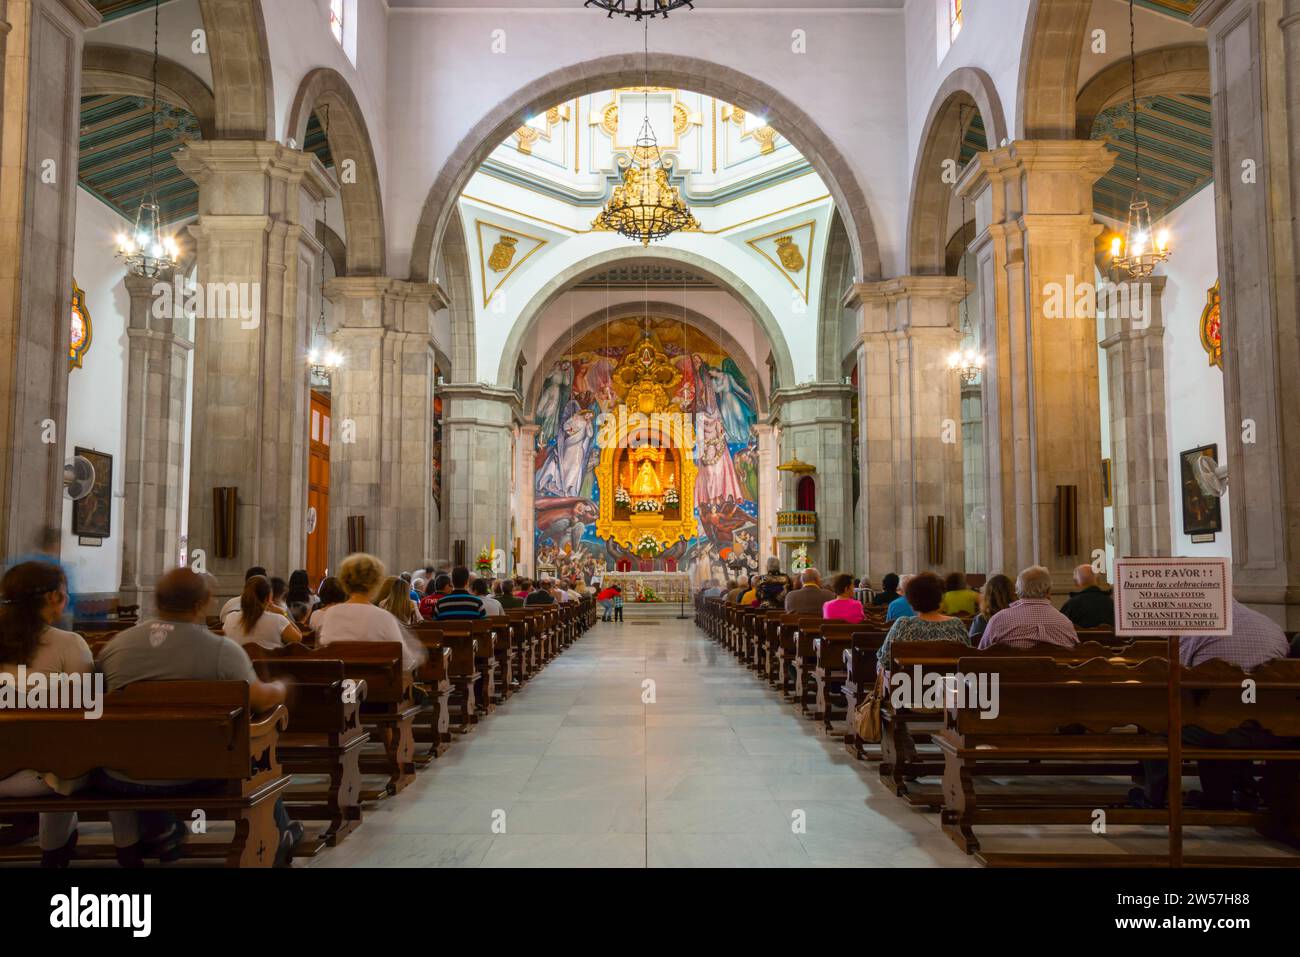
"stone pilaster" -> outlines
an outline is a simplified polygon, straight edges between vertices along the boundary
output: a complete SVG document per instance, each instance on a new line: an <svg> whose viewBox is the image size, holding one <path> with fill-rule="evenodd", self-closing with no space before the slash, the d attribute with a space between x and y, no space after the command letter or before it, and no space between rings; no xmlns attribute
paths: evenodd
<svg viewBox="0 0 1300 957"><path fill-rule="evenodd" d="M444 481L447 485L449 540L454 555L456 540L465 541L466 561L472 562L477 553L495 537L497 543L509 542L511 501L509 465L513 451L516 424L523 419L519 398L515 392L490 386L451 384L443 387L444 407ZM518 482L532 482L531 475L518 476Z"/></svg>
<svg viewBox="0 0 1300 957"><path fill-rule="evenodd" d="M983 278L991 280L992 296L981 311L986 368L984 378L985 437L990 523L990 570L1014 574L1031 563L1051 568L1058 594L1069 590L1073 566L1093 559L1094 552L1104 549L1103 505L1100 470L1100 424L1095 302L1074 297L1079 285L1094 282L1094 240L1100 229L1092 215L1092 186L1111 166L1115 157L1098 141L1020 141L979 155L957 187L976 200L978 238L973 245ZM1077 541L1072 549L1056 532L1057 487L1074 488Z"/></svg>
<svg viewBox="0 0 1300 957"><path fill-rule="evenodd" d="M122 576L120 589L122 601L151 609L153 586L162 573L177 565L183 512L185 403L188 391L188 357L193 347L188 320L175 297L172 274L153 279L128 274L125 278L129 301L125 427L123 454L125 475L122 514ZM160 302L173 304L155 316L156 284L169 285Z"/></svg>
<svg viewBox="0 0 1300 957"><path fill-rule="evenodd" d="M960 277L913 276L854 286L845 296L845 306L859 311L862 355L859 377L861 386L860 441L864 538L868 550L865 572L874 582L889 572L911 572L962 567L964 560L964 519L962 473L960 379L948 366L948 357L960 345L958 306L968 286ZM927 545L929 517L943 517L943 552L940 563L930 564Z"/></svg>
<svg viewBox="0 0 1300 957"><path fill-rule="evenodd" d="M58 555L63 511L62 475L67 401L69 316L72 281L78 158L81 62L85 31L101 22L98 12L85 0L12 0L0 9L0 89L4 92L0 125L0 320L0 544L8 557L40 551Z"/></svg>
<svg viewBox="0 0 1300 957"><path fill-rule="evenodd" d="M1125 282L1130 304L1139 296L1142 303L1150 303L1145 315L1126 309L1129 315L1109 314L1105 317L1105 337L1101 344L1107 355L1114 521L1116 533L1115 550L1116 557L1168 556L1171 550L1167 420L1165 406L1164 325L1161 301L1167 278L1154 275L1145 280Z"/></svg>
<svg viewBox="0 0 1300 957"><path fill-rule="evenodd" d="M836 383L814 383L776 391L772 396L771 424L778 428L780 462L797 458L816 467L815 479L817 496L818 540L808 551L814 566L825 574L850 569L855 565L850 453L851 447L849 407L853 394L850 386ZM828 543L834 538L840 541L839 567L830 568ZM791 508L795 500L792 479L785 477L787 487L781 497L784 507ZM780 556L784 568L790 563L787 546Z"/></svg>
<svg viewBox="0 0 1300 957"><path fill-rule="evenodd" d="M308 373L306 358L310 343L312 290L319 280L320 246L302 215L335 189L316 158L272 142L217 140L193 143L177 153L177 165L199 184L199 221L189 228L197 241L197 264L205 308L196 319L189 527L190 548L203 549L222 594L237 592L244 568L255 563L284 571L304 567L306 541ZM217 558L214 547L213 488L237 487L238 525L236 553L233 557Z"/></svg>
<svg viewBox="0 0 1300 957"><path fill-rule="evenodd" d="M758 423L751 428L757 439L759 488L758 513L758 568L762 569L767 558L777 554L772 545L776 530L776 513L778 505L778 486L776 466L780 463L777 457L778 436L774 427L768 424Z"/></svg>
<svg viewBox="0 0 1300 957"><path fill-rule="evenodd" d="M519 427L516 439L514 473L516 510L515 515L516 526L515 533L520 539L519 566L528 574L535 573L535 459L540 426L533 424L524 424Z"/></svg>
<svg viewBox="0 0 1300 957"><path fill-rule="evenodd" d="M1274 615L1292 629L1300 627L1300 415L1300 377L1300 279L1296 270L1300 245L1300 12L1299 0L1209 0L1198 8L1192 21L1207 30L1211 71L1218 254L1222 299L1226 457L1230 487L1225 503L1231 523L1235 596Z"/></svg>
<svg viewBox="0 0 1300 957"><path fill-rule="evenodd" d="M446 303L440 288L433 284L415 284L382 277L339 277L326 283L325 296L336 305L337 326L331 342L344 361L331 377L331 408L339 437L331 445L331 561L347 555L348 516L365 517L365 548L396 569L411 569L432 558L435 507L432 498L432 458L434 359L431 323L434 312Z"/></svg>

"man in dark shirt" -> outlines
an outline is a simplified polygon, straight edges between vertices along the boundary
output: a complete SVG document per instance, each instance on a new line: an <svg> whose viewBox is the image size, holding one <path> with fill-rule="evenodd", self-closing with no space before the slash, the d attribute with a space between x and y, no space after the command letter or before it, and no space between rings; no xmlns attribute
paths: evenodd
<svg viewBox="0 0 1300 957"><path fill-rule="evenodd" d="M439 599L434 609L436 621L452 620L480 619L486 616L482 600L467 589L470 573L466 566L458 566L453 569L450 581L452 589Z"/></svg>
<svg viewBox="0 0 1300 957"><path fill-rule="evenodd" d="M1074 579L1080 590L1072 592L1060 610L1076 628L1091 628L1114 625L1114 606L1111 593L1103 590L1098 586L1094 570L1090 564L1083 564L1076 567L1074 574Z"/></svg>
<svg viewBox="0 0 1300 957"><path fill-rule="evenodd" d="M873 605L887 607L900 596L898 589L901 580L896 573L887 573L882 580L882 590L874 593L871 603Z"/></svg>
<svg viewBox="0 0 1300 957"><path fill-rule="evenodd" d="M526 606L543 605L555 604L555 599L546 586L545 582L539 580L536 584L535 589L528 594L524 602Z"/></svg>
<svg viewBox="0 0 1300 957"><path fill-rule="evenodd" d="M504 609L523 607L524 601L514 594L514 583L509 579L505 579L501 584L501 591L499 600Z"/></svg>

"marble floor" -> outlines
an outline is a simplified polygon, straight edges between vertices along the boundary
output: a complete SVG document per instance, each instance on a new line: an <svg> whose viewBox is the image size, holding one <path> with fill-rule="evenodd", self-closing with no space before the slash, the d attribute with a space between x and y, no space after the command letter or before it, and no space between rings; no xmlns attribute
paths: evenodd
<svg viewBox="0 0 1300 957"><path fill-rule="evenodd" d="M366 809L362 827L341 844L311 860L309 866L593 866L648 867L727 866L977 866L939 831L937 815L918 814L880 786L875 769L851 759L838 739L827 738L687 621L669 620L598 625L431 766L403 793Z"/></svg>

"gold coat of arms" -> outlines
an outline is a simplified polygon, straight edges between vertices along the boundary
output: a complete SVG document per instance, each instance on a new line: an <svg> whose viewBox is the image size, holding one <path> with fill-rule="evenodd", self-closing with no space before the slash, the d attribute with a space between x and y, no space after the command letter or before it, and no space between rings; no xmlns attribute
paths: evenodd
<svg viewBox="0 0 1300 957"><path fill-rule="evenodd" d="M510 265L516 252L517 237L502 235L498 239L493 248L488 261L490 268L496 272L501 272L507 269Z"/></svg>
<svg viewBox="0 0 1300 957"><path fill-rule="evenodd" d="M801 272L805 265L805 260L801 252L791 236L784 236L776 239L776 251L783 265L789 272L796 273Z"/></svg>

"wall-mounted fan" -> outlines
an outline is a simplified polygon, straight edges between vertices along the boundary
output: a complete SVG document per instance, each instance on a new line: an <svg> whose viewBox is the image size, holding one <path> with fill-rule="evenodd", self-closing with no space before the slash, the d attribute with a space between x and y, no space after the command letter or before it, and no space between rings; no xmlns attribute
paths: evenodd
<svg viewBox="0 0 1300 957"><path fill-rule="evenodd" d="M78 455L65 463L63 483L65 492L71 500L76 501L83 499L90 493L94 486L96 474L93 464L85 457Z"/></svg>
<svg viewBox="0 0 1300 957"><path fill-rule="evenodd" d="M1228 470L1226 465L1220 465L1215 458L1207 454L1202 454L1197 460L1195 470L1195 476L1199 486L1204 493L1217 498L1221 497L1226 493L1228 486Z"/></svg>

